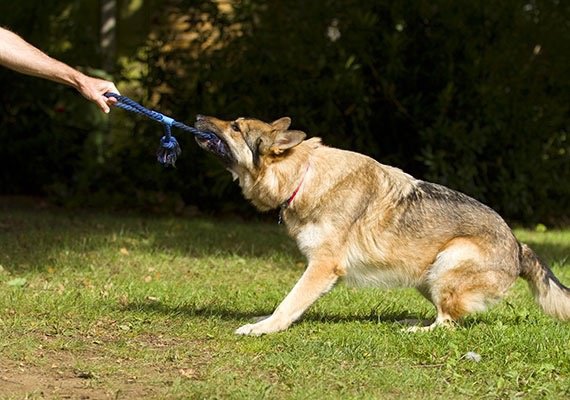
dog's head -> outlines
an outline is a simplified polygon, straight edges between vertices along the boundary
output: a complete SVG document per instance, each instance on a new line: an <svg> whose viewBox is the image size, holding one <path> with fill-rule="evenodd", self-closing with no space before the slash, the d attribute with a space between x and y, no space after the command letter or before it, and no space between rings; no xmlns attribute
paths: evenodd
<svg viewBox="0 0 570 400"><path fill-rule="evenodd" d="M240 178L240 184L245 173L253 177L270 164L276 160L282 158L293 148L302 142L306 136L304 132L296 130L289 130L291 119L285 116L271 123L267 123L256 119L248 118L239 118L233 121L226 121L211 117L198 115L195 127L200 130L213 133L224 144L212 143L217 139L209 139L195 138L199 146L219 157L236 178Z"/></svg>

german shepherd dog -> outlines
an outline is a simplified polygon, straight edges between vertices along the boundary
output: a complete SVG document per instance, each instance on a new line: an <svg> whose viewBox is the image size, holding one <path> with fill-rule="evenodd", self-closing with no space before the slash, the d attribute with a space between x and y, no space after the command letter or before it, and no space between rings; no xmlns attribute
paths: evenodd
<svg viewBox="0 0 570 400"><path fill-rule="evenodd" d="M285 330L342 277L349 284L383 287L413 287L436 306L437 317L430 326L414 326L410 330L430 330L439 326L452 326L461 317L469 313L482 311L503 297L519 276L526 280L537 302L546 313L563 320L570 320L570 292L526 244L519 243L503 219L491 209L466 195L439 185L416 179L397 168L384 165L364 155L325 146L318 137L307 139L305 132L289 129L291 118L285 117L270 123L248 118L227 121L199 115L194 127L216 134L217 139L197 140L199 145L219 157L239 184L245 197L261 211L281 208L280 216L308 262L308 266L297 283L272 314L259 322L242 326L235 333L243 335L261 335Z"/></svg>

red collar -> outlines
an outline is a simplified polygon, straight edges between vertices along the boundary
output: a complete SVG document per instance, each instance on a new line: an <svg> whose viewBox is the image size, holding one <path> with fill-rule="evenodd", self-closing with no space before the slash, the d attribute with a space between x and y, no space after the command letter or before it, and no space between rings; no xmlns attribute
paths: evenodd
<svg viewBox="0 0 570 400"><path fill-rule="evenodd" d="M309 164L307 166L301 180L299 184L295 190L289 198L280 205L279 222L279 224L281 224L283 219L283 214L285 210L289 207L298 193L304 181L306 175L309 168Z"/></svg>

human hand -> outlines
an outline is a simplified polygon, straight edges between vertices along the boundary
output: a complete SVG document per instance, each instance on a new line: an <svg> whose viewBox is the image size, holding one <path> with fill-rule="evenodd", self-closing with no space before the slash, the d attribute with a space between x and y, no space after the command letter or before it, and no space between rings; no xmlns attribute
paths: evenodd
<svg viewBox="0 0 570 400"><path fill-rule="evenodd" d="M109 98L104 96L105 93L110 92L120 94L113 82L107 81L102 79L96 78L81 74L78 78L76 88L85 98L97 104L102 111L109 114L111 104L117 103L117 99L111 97Z"/></svg>

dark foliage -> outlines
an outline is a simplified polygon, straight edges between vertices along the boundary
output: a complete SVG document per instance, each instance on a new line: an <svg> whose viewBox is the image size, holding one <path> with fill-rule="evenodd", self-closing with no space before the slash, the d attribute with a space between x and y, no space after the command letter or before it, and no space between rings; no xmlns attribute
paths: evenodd
<svg viewBox="0 0 570 400"><path fill-rule="evenodd" d="M294 1L246 0L230 2L231 8L211 1L146 1L141 15L123 14L119 21L121 65L116 80L122 82L125 94L189 124L198 112L228 118L251 116L269 120L288 115L295 126L333 146L359 151L425 179L432 180L476 197L511 219L527 222L567 220L570 203L570 68L570 5L558 0L482 2L458 1L374 1L354 0ZM186 133L177 133L184 150L175 170L164 170L154 162L153 155L162 127L119 110L113 112L109 133L106 121L69 90L1 70L1 93L0 153L7 166L0 175L0 184L5 192L47 193L68 204L78 203L182 210L186 204L212 211L250 211L221 165L198 149ZM66 61L97 66L97 35L84 26L97 26L97 21L86 21L85 12L94 2L46 2L32 10L6 12L14 28L29 26L29 17L38 21L32 29L17 29L24 37L45 39L35 43L47 49L66 49L55 54ZM52 23L68 8L67 29ZM146 21L144 39L129 18ZM63 117L53 106L65 103ZM57 47L62 40L72 45Z"/></svg>

